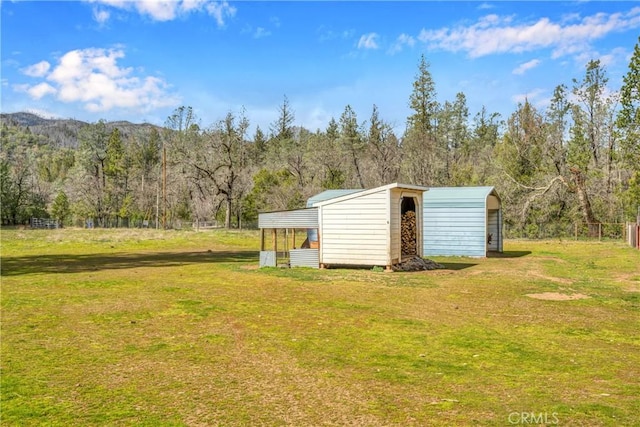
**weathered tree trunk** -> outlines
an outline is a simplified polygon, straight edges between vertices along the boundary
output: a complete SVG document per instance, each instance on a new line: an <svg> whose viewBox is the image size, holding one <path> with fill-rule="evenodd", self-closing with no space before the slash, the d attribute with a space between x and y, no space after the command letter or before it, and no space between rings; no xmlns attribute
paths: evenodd
<svg viewBox="0 0 640 427"><path fill-rule="evenodd" d="M231 226L231 212L232 202L231 197L230 195L226 195L225 200L225 228L230 230Z"/></svg>
<svg viewBox="0 0 640 427"><path fill-rule="evenodd" d="M584 221L588 224L589 232L590 237L597 237L597 227L593 226L600 223L596 218L593 212L588 194L585 187L585 178L581 171L576 168L570 168L575 185L575 188Z"/></svg>

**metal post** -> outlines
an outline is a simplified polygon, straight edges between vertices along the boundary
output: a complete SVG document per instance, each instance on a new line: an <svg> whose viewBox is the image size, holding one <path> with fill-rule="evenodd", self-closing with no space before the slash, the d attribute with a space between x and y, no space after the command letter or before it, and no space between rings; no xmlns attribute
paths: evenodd
<svg viewBox="0 0 640 427"><path fill-rule="evenodd" d="M262 228L260 230L260 251L264 251L265 249L265 230L266 229Z"/></svg>
<svg viewBox="0 0 640 427"><path fill-rule="evenodd" d="M156 197L156 210L155 221L155 225L156 231L159 227L159 189L160 185L158 181L157 180Z"/></svg>
<svg viewBox="0 0 640 427"><path fill-rule="evenodd" d="M166 180L166 149L163 143L162 167L162 174L163 196L163 206L162 223L163 229L167 230L166 229L166 219L167 221L166 214L167 201Z"/></svg>
<svg viewBox="0 0 640 427"><path fill-rule="evenodd" d="M277 229L273 228L275 229L272 229L273 248L274 251L276 255L276 263L277 261Z"/></svg>

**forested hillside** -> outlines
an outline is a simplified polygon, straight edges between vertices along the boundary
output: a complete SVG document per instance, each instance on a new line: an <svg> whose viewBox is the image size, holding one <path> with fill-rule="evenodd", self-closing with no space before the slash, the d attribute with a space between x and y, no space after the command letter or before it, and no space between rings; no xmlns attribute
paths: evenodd
<svg viewBox="0 0 640 427"><path fill-rule="evenodd" d="M371 111L357 112L349 105L323 129L306 129L296 125L296 117L286 96L278 108L279 116L268 129L258 128L249 136L250 125L244 111L231 111L215 123L203 125L190 107L178 107L162 127L121 122L84 123L76 120L48 120L28 113L2 114L0 170L3 224L21 224L33 217L53 217L72 225L93 217L97 225L140 224L144 219L170 228L176 221L218 220L230 228L256 221L258 212L303 207L307 197L328 188L368 188L395 182L435 186L494 185L503 199L506 228L511 236L568 235L576 224L618 223L635 219L640 201L640 49L637 43L621 88L610 87L606 69L599 60L589 61L582 76L575 76L570 86L558 85L547 108L542 110L525 100L508 118L484 109L470 113L464 92L443 103L437 102L437 87L424 56L420 59L408 104L412 112L399 135L373 104Z"/></svg>

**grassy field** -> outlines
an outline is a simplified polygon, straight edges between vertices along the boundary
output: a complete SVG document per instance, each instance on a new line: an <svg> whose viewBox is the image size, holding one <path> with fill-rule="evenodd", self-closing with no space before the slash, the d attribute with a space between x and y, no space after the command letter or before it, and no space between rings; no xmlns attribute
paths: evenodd
<svg viewBox="0 0 640 427"><path fill-rule="evenodd" d="M226 426L286 425L299 426L517 425L640 426L640 252L614 242L506 241L504 256L485 259L437 258L447 269L429 272L387 273L371 269L258 269L258 232L70 230L2 230L1 347L1 422L3 426L47 425Z"/></svg>

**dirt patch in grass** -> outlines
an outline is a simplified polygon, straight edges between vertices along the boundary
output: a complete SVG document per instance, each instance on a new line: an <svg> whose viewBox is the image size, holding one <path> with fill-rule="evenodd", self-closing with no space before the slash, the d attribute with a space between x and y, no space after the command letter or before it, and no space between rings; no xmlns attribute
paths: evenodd
<svg viewBox="0 0 640 427"><path fill-rule="evenodd" d="M591 298L587 295L578 293L569 295L567 294L563 294L555 292L543 292L545 293L531 294L527 294L525 295L531 298L543 300L562 301L575 300Z"/></svg>
<svg viewBox="0 0 640 427"><path fill-rule="evenodd" d="M618 274L615 279L618 282L626 286L622 289L628 292L640 292L640 276L636 273L629 274Z"/></svg>

